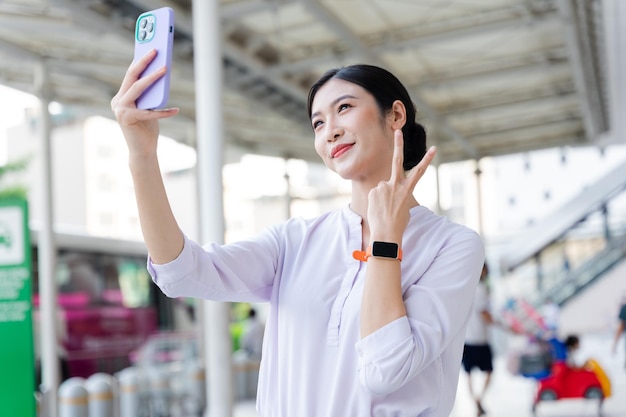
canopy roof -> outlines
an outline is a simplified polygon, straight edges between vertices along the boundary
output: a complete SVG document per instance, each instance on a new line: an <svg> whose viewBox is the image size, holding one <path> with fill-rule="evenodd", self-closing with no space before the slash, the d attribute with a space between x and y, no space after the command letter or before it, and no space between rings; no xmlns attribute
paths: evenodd
<svg viewBox="0 0 626 417"><path fill-rule="evenodd" d="M437 143L441 163L554 147L596 144L597 138L609 130L609 98L603 9L600 1L574 0L344 0L220 0L223 44L225 144L251 152L318 161L312 145L312 133L306 112L306 98L309 86L328 68L353 63L373 63L389 69L408 86L418 109L418 120L426 125L431 143ZM35 63L43 62L49 74L48 98L81 111L112 117L110 103L133 56L133 29L137 15L146 10L169 5L176 12L175 47L170 105L181 107L181 115L163 124L163 133L187 144L194 145L193 124L195 113L193 53L192 0L6 0L0 3L0 83L34 94Z"/></svg>

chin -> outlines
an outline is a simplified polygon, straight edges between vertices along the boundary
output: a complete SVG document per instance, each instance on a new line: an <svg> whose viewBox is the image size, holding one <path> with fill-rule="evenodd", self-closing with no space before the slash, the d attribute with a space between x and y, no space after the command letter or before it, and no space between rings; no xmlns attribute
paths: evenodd
<svg viewBox="0 0 626 417"><path fill-rule="evenodd" d="M341 177L342 179L347 180L352 180L356 178L355 173L351 170L334 169L333 171Z"/></svg>

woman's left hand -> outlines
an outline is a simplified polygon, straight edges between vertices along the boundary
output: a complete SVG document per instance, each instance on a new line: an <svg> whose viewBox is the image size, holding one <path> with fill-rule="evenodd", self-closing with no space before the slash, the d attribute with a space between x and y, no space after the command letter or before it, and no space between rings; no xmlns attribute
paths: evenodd
<svg viewBox="0 0 626 417"><path fill-rule="evenodd" d="M370 241L377 240L392 242L401 244L402 236L410 218L409 210L415 201L413 194L416 185L435 156L436 150L434 146L429 148L420 162L409 171L405 173L403 166L403 135L401 130L395 130L394 135L394 147L391 176L388 181L382 181L368 193L368 206L367 217L370 229Z"/></svg>

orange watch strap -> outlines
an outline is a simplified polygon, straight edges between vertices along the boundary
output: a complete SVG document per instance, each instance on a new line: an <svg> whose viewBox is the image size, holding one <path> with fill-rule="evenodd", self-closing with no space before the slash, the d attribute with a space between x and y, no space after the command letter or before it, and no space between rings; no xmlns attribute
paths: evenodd
<svg viewBox="0 0 626 417"><path fill-rule="evenodd" d="M366 251L356 250L354 251L353 252L353 258L356 260L363 262L367 262L367 260L369 256L367 252Z"/></svg>
<svg viewBox="0 0 626 417"><path fill-rule="evenodd" d="M369 247L367 251L365 251L357 250L353 251L353 258L356 260L363 262L367 262L369 257L371 257L371 250ZM398 248L398 255L397 259L401 261L402 259L402 250ZM393 258L389 258L387 259L391 259Z"/></svg>

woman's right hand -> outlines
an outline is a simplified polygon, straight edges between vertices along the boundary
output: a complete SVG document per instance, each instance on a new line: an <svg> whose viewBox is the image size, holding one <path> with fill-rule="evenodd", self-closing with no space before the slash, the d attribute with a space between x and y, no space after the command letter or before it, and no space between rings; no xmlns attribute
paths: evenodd
<svg viewBox="0 0 626 417"><path fill-rule="evenodd" d="M176 115L180 110L176 108L153 110L145 110L137 109L136 101L144 91L166 73L166 68L162 67L140 79L140 76L149 64L156 56L156 50L152 50L143 57L130 65L126 73L120 88L116 95L111 99L111 107L126 139L130 154L141 155L156 153L157 141L159 133L158 120Z"/></svg>
<svg viewBox="0 0 626 417"><path fill-rule="evenodd" d="M133 181L142 233L152 261L156 263L166 263L176 258L184 246L184 237L172 213L163 182L156 152L159 133L158 120L178 114L178 109L144 110L136 108L136 100L147 88L165 74L165 68L161 68L141 78L139 77L156 55L157 51L153 50L129 66L119 90L111 102L112 109L125 137L129 151L129 166Z"/></svg>

